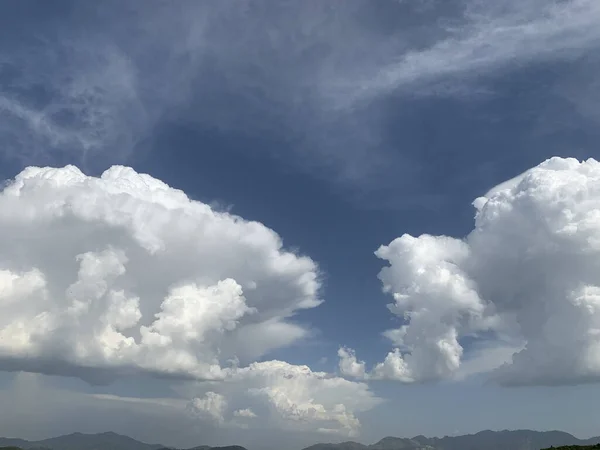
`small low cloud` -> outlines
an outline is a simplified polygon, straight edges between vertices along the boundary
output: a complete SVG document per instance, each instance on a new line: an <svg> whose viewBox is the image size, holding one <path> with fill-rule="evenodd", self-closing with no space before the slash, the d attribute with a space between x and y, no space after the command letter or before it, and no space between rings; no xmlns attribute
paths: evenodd
<svg viewBox="0 0 600 450"><path fill-rule="evenodd" d="M250 419L258 417L257 416L251 409L247 408L243 409L237 410L233 412L234 417L246 418Z"/></svg>
<svg viewBox="0 0 600 450"><path fill-rule="evenodd" d="M224 412L227 406L227 402L223 396L209 390L203 397L197 397L192 400L189 405L189 409L191 413L201 419L206 419L213 420L219 424L224 422Z"/></svg>
<svg viewBox="0 0 600 450"><path fill-rule="evenodd" d="M214 417L223 426L238 426L241 419L252 419L253 425L295 432L320 432L325 429L339 436L354 437L360 433L360 425L359 415L372 409L382 403L382 399L376 396L365 383L351 381L323 372L312 371L308 366L293 365L282 361L267 361L252 364L231 372L225 382L207 388L201 382L183 389L187 395L200 392L192 401L194 411L203 412L199 417Z"/></svg>

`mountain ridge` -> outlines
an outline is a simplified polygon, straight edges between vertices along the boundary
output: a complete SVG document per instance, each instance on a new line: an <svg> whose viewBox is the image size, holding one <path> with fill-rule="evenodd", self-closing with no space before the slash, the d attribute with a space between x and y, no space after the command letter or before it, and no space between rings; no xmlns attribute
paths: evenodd
<svg viewBox="0 0 600 450"><path fill-rule="evenodd" d="M59 450L158 450L166 447L161 444L151 444L145 443L130 437L112 432L108 432L89 434L77 432L39 440L28 440L17 438L6 438L0 437L0 447L18 447L24 450L38 449Z"/></svg>
<svg viewBox="0 0 600 450"><path fill-rule="evenodd" d="M337 443L317 443L302 450L508 450L536 450L566 446L593 446L600 443L600 436L587 439L581 439L562 431L503 430L497 431L483 430L476 433L457 436L431 437L420 435L410 438L387 436L372 444L364 444L352 441ZM31 441L18 438L0 438L0 447L15 447L26 450L179 450L175 447L158 444L149 444L130 437L112 432L89 434L78 432L46 439ZM248 450L237 445L213 447L204 445L198 445L184 450Z"/></svg>
<svg viewBox="0 0 600 450"><path fill-rule="evenodd" d="M504 430L498 431L484 430L477 433L457 436L434 437L430 438L420 435L410 438L401 438L390 436L385 437L374 444L367 445L354 442L349 442L337 444L315 444L303 450L508 450L539 450L545 448L565 446L588 446L600 443L600 436L587 439L580 439L568 433L561 431Z"/></svg>
<svg viewBox="0 0 600 450"><path fill-rule="evenodd" d="M176 447L159 444L149 444L135 439L128 436L109 431L110 432L92 433L89 434L78 432L58 436L40 440L29 440L18 438L10 438L0 437L0 450L6 450L10 448L17 450L178 450ZM214 447L205 445L200 445L185 450L248 450L243 447L235 445Z"/></svg>

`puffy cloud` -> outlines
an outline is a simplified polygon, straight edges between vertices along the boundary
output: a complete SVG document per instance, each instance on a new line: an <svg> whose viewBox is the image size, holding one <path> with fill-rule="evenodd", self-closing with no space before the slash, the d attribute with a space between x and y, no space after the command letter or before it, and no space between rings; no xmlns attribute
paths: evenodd
<svg viewBox="0 0 600 450"><path fill-rule="evenodd" d="M588 382L600 379L600 185L600 163L592 159L582 162L572 159L552 158L488 192L474 202L476 213L474 230L464 239L441 236L422 235L418 237L403 235L377 251L376 255L390 264L379 273L385 291L393 296L394 302L387 307L405 322L400 328L384 333L396 347L370 373L354 370L359 377L394 379L406 382L418 382L448 378L459 374L464 360L468 358L471 374L496 367L491 377L504 384L559 384ZM481 348L491 348L498 357L495 364L488 359L477 363L464 354L471 348L481 355ZM355 367L356 357L345 349L340 355L345 367Z"/></svg>
<svg viewBox="0 0 600 450"><path fill-rule="evenodd" d="M338 351L339 362L339 366L340 372L344 375L353 377L360 378L364 377L365 373L365 363L362 361L359 362L356 357L354 350L346 348L340 348Z"/></svg>
<svg viewBox="0 0 600 450"><path fill-rule="evenodd" d="M299 310L320 305L317 265L310 259L284 250L279 235L262 225L224 212L218 212L155 179L126 167L114 166L97 178L87 176L74 166L59 168L28 167L6 185L0 196L0 233L9 237L0 243L0 369L27 371L75 376L98 383L119 375L141 373L197 379L220 379L226 376L221 364L236 358L244 364L306 336L309 331L286 320Z"/></svg>
<svg viewBox="0 0 600 450"><path fill-rule="evenodd" d="M190 403L189 408L193 414L201 418L209 418L221 424L224 420L223 415L227 405L225 398L221 395L213 392L207 392L203 398L194 398Z"/></svg>
<svg viewBox="0 0 600 450"><path fill-rule="evenodd" d="M252 409L247 408L243 409L237 410L233 412L234 417L249 418L255 418L258 416L251 410Z"/></svg>
<svg viewBox="0 0 600 450"><path fill-rule="evenodd" d="M218 384L210 383L200 383L191 389L204 392L193 403L199 403L203 408L207 404L206 395L219 395L219 406L227 403L230 407L219 412L225 419L223 425L237 426L236 418L260 418L263 427L300 431L333 433L345 436L356 436L361 425L356 414L372 409L383 401L371 392L365 383L351 381L322 372L315 372L306 366L293 365L280 361L266 361L252 364L244 368L228 369L228 375L224 382Z"/></svg>
<svg viewBox="0 0 600 450"><path fill-rule="evenodd" d="M225 427L246 428L250 422L256 426L355 435L360 425L356 414L372 408L380 402L366 385L279 361L253 362L257 358L305 337L309 331L288 321L295 312L320 305L318 270L313 260L285 251L278 235L259 223L246 221L228 213L218 212L151 177L120 166L113 167L97 178L87 176L71 165L60 169L29 167L6 185L0 196L0 232L12 238L0 242L0 370L16 370L73 376L99 383L121 376L139 374L200 380L185 396L192 401L160 399L161 403L185 410L196 420ZM143 403L151 400L118 398L123 403ZM110 395L101 400L114 400Z"/></svg>

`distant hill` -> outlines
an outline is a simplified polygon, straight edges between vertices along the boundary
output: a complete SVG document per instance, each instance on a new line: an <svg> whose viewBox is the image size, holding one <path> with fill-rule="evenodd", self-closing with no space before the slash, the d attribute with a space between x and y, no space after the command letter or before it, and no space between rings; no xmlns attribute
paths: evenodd
<svg viewBox="0 0 600 450"><path fill-rule="evenodd" d="M158 450L165 447L164 445L143 443L127 436L121 435L111 432L92 434L75 433L37 441L29 441L21 439L0 438L0 447L17 447L26 450L40 449L59 450Z"/></svg>
<svg viewBox="0 0 600 450"><path fill-rule="evenodd" d="M366 445L351 441L340 443L322 443L313 445L303 450L541 450L600 450L600 437L582 440L564 432L556 431L540 432L528 430L506 431L491 431L487 430L475 434L459 436L448 436L441 438L429 438L421 435L411 438L386 437L371 445ZM0 450L178 450L164 445L143 443L127 436L106 432L108 433L90 434L76 433L38 441L9 438L0 438ZM198 446L186 450L247 450L240 446L228 446L220 447Z"/></svg>
<svg viewBox="0 0 600 450"><path fill-rule="evenodd" d="M585 440L581 440L567 433L558 431L539 432L530 430L504 431L491 431L487 430L472 435L454 436L448 436L441 438L428 438L424 436L417 436L410 439L406 438L387 437L374 444L366 445L354 442L346 442L338 444L316 444L303 450L537 450L551 448L561 448L561 446L588 446L586 447L570 447L585 450L592 448L600 448L594 445L600 443L600 437Z"/></svg>
<svg viewBox="0 0 600 450"><path fill-rule="evenodd" d="M241 446L234 445L232 446L223 446L217 447L203 446L199 446L183 450L248 450ZM163 448L159 450L180 450L170 447L163 447Z"/></svg>
<svg viewBox="0 0 600 450"><path fill-rule="evenodd" d="M338 444L318 444L308 447L303 450L403 450L407 449L414 450L438 450L434 447L425 442L421 442L415 438L411 439L391 437L387 437L374 444L370 445L366 445L350 441Z"/></svg>
<svg viewBox="0 0 600 450"><path fill-rule="evenodd" d="M130 437L111 432L92 434L77 433L36 441L28 441L23 439L7 438L0 438L0 450L177 450L172 447L168 447L160 444L149 444L138 441ZM247 450L243 447L239 446L226 446L220 447L198 446L187 450Z"/></svg>
<svg viewBox="0 0 600 450"><path fill-rule="evenodd" d="M555 447L551 447L547 449L541 449L544 450L585 450L600 449L600 444L595 444L597 445L587 446L569 446Z"/></svg>
<svg viewBox="0 0 600 450"><path fill-rule="evenodd" d="M14 438L4 438L0 437L0 448L4 449L4 450L13 448L14 449L23 449L28 448L30 447L25 447L30 443L27 441L22 439Z"/></svg>

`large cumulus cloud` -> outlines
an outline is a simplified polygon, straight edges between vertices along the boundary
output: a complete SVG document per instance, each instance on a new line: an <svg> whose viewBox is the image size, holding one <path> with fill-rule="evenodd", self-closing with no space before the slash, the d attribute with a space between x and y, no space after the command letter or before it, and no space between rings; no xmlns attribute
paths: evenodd
<svg viewBox="0 0 600 450"><path fill-rule="evenodd" d="M59 168L29 167L6 185L0 196L0 229L4 238L0 243L0 369L68 375L99 382L114 376L139 373L198 379L220 379L225 377L224 368L232 360L243 365L306 336L309 330L287 320L299 310L320 305L317 265L310 259L284 250L278 234L259 223L247 221L227 213L218 212L151 177L122 166L111 167L98 178L86 176L74 166Z"/></svg>
<svg viewBox="0 0 600 450"><path fill-rule="evenodd" d="M263 361L270 351L290 345L307 336L310 330L289 320L296 312L320 305L318 267L311 259L284 250L279 235L261 224L215 210L152 177L121 166L114 166L98 177L87 176L74 166L59 168L29 167L7 183L0 195L0 231L5 238L0 241L0 370L37 372L78 377L92 383L106 383L117 377L143 374L178 379L173 385L181 397L168 400L169 405L206 427L236 428L277 428L308 432L328 432L356 435L360 425L356 413L370 409L381 401L365 385L280 361ZM110 396L104 398L129 403L135 400Z"/></svg>
<svg viewBox="0 0 600 450"><path fill-rule="evenodd" d="M341 371L349 376L417 382L448 378L457 374L472 348L479 352L487 346L492 349L511 346L516 349L509 360L492 371L492 377L503 384L560 384L596 381L600 379L600 163L592 159L582 162L572 159L551 158L514 179L500 185L475 201L475 229L464 239L426 235L415 237L406 234L377 250L376 255L390 264L379 273L385 291L393 296L394 302L387 307L405 323L401 327L384 333L394 344L394 350L368 373L352 351L344 348L339 351Z"/></svg>

